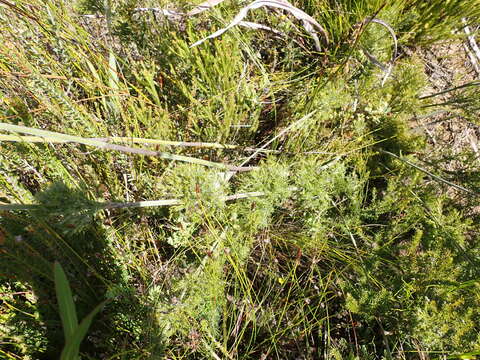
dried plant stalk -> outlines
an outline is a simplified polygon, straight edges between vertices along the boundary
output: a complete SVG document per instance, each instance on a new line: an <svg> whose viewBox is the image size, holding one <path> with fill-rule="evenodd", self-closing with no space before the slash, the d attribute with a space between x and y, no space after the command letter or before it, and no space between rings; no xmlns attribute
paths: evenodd
<svg viewBox="0 0 480 360"><path fill-rule="evenodd" d="M395 31L393 29L389 24L384 21L380 19L374 18L368 18L364 21L367 23L376 23L386 28L389 32L392 38L394 43L394 47L391 59L387 65L382 64L379 60L365 49L362 50L369 60L375 65L384 71L385 74L382 80L381 86L383 86L390 75L393 69L394 62L398 55L398 42Z"/></svg>
<svg viewBox="0 0 480 360"><path fill-rule="evenodd" d="M289 12L298 19L301 20L306 31L311 35L314 40L316 50L320 52L321 47L319 38L317 32L321 33L327 44L329 39L326 31L314 18L302 11L285 0L257 0L242 8L229 25L217 31L205 38L198 41L191 45L191 47L197 46L209 39L215 38L221 35L233 27L239 25L248 14L249 11L255 9L263 7L269 7L281 9Z"/></svg>

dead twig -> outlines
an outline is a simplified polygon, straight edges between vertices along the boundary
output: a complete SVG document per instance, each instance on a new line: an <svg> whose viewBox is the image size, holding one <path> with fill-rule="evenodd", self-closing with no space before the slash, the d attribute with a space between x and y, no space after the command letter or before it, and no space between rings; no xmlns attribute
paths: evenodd
<svg viewBox="0 0 480 360"><path fill-rule="evenodd" d="M293 16L302 21L305 30L311 35L314 40L316 50L320 51L321 47L319 38L317 34L317 31L321 33L326 43L328 44L329 40L328 34L322 26L312 17L285 0L257 0L242 8L232 21L227 26L200 40L191 45L190 47L194 47L199 45L206 41L206 40L215 38L221 35L233 27L239 25L248 14L248 11L263 7L269 7L281 9L290 12ZM202 11L212 7L222 2L222 1L215 0L213 1L208 1L202 4L203 6Z"/></svg>
<svg viewBox="0 0 480 360"><path fill-rule="evenodd" d="M262 7L270 7L285 10L291 13L293 16L302 21L303 26L307 32L311 35L314 40L316 50L320 51L321 47L319 38L317 32L321 33L324 39L324 43L328 44L329 38L326 31L315 19L298 8L294 6L285 0L256 0L242 9L228 26L191 45L192 48L199 45L208 39L212 39L219 36L233 27L237 25L256 30L263 30L268 31L283 37L288 37L288 35L280 31L264 25L252 22L242 21L247 15L250 10ZM207 0L188 12L184 13L162 8L134 8L132 12L151 12L155 14L160 13L168 19L175 21L180 21L182 17L190 17L201 13L223 2L225 0ZM104 18L104 15L85 14L80 16L86 18Z"/></svg>
<svg viewBox="0 0 480 360"><path fill-rule="evenodd" d="M390 61L385 65L381 63L378 59L366 50L367 49L362 48L362 50L369 60L383 71L385 75L384 76L381 85L383 86L390 75L393 69L394 63L398 55L398 40L395 32L391 26L383 20L375 18L368 18L364 21L367 23L375 23L380 25L386 28L389 32L393 40L394 46L392 56Z"/></svg>
<svg viewBox="0 0 480 360"><path fill-rule="evenodd" d="M187 13L188 16L191 16L196 15L209 9L223 2L225 0L208 0L204 2L203 2Z"/></svg>
<svg viewBox="0 0 480 360"><path fill-rule="evenodd" d="M297 128L313 116L317 111L313 111L290 125L284 129L278 134L265 143L245 160L244 160L240 166L242 168L258 155L259 153L273 142L279 138L283 137L287 133ZM225 176L228 182L238 171L233 170L228 172L227 172Z"/></svg>
<svg viewBox="0 0 480 360"><path fill-rule="evenodd" d="M467 36L468 42L470 49L466 45L465 48L472 64L474 68L478 75L480 75L480 67L479 63L480 59L480 49L476 42L475 38L470 28L467 24L467 22L466 18L463 18L462 21L464 24L464 31Z"/></svg>

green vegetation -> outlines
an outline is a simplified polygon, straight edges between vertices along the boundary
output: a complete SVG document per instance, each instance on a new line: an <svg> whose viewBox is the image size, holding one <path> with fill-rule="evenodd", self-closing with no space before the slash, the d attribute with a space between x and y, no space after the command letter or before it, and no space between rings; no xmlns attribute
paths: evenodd
<svg viewBox="0 0 480 360"><path fill-rule="evenodd" d="M74 301L69 284L68 280L60 264L58 262L54 264L55 283L56 295L65 338L65 346L61 355L61 359L76 359L79 357L80 345L88 330L94 317L102 308L104 304L103 303L98 306L78 324L77 316Z"/></svg>
<svg viewBox="0 0 480 360"><path fill-rule="evenodd" d="M0 2L0 357L7 359L48 359L61 358L102 359L474 359L480 352L480 249L479 218L480 168L475 145L442 152L417 123L420 118L439 122L449 117L479 127L478 80L433 90L422 52L440 44L462 42L462 17L472 25L480 23L480 2L471 0L367 0L291 1L294 6L315 18L328 36L319 34L321 49L317 51L309 28L282 10L251 10L246 20L263 24L282 33L235 27L216 39L189 46L228 24L248 1L226 1L197 15L184 15L195 6L185 1L20 0ZM176 13L163 14L146 7L168 9Z"/></svg>

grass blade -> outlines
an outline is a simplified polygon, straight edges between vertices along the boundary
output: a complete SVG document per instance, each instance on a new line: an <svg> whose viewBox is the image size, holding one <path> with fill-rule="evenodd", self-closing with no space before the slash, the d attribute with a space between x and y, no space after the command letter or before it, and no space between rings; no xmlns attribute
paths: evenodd
<svg viewBox="0 0 480 360"><path fill-rule="evenodd" d="M72 337L78 326L78 321L75 307L69 283L67 278L59 262L55 262L54 267L54 271L55 287L59 310L66 342Z"/></svg>
<svg viewBox="0 0 480 360"><path fill-rule="evenodd" d="M79 348L80 350L80 345L86 334L96 314L98 314L102 309L107 301L106 300L100 304L85 317L82 321L77 327L71 337L67 340L64 348L61 355L60 360L70 360L78 358Z"/></svg>
<svg viewBox="0 0 480 360"><path fill-rule="evenodd" d="M251 170L251 168L240 168L196 158L192 157L148 150L139 148L134 148L126 146L107 143L103 141L75 136L49 131L22 126L5 123L0 123L0 130L23 133L36 136L48 138L61 142L68 142L81 144L96 147L101 149L118 151L142 155L159 157L168 160L178 161L211 167L219 168L225 170L229 170L242 171Z"/></svg>

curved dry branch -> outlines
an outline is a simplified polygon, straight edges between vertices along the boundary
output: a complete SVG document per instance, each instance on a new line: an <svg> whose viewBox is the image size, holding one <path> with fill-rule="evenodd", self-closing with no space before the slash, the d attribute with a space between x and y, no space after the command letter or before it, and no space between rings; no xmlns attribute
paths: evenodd
<svg viewBox="0 0 480 360"><path fill-rule="evenodd" d="M327 43L330 41L327 33L323 27L312 17L285 0L257 0L242 8L232 21L225 27L215 32L207 37L196 42L189 47L197 46L209 39L215 38L221 35L233 27L239 25L248 14L249 11L255 9L263 7L269 7L281 9L289 12L298 19L301 20L306 31L311 35L315 42L315 47L317 51L321 50L320 41L317 32L320 32ZM208 7L205 2L202 6L207 8L202 10L198 9L195 13L198 13L207 9L213 6ZM219 4L222 1L214 0L213 3ZM187 14L192 14L194 10Z"/></svg>
<svg viewBox="0 0 480 360"><path fill-rule="evenodd" d="M367 49L362 48L362 50L369 60L375 65L384 71L385 74L382 80L382 87L388 78L391 74L393 67L395 61L398 55L398 40L395 32L393 28L389 24L384 21L380 19L374 18L367 18L364 22L368 24L371 23L375 23L380 25L386 28L390 34L393 40L394 47L391 59L386 65L382 64L378 59L366 50Z"/></svg>

